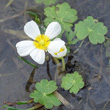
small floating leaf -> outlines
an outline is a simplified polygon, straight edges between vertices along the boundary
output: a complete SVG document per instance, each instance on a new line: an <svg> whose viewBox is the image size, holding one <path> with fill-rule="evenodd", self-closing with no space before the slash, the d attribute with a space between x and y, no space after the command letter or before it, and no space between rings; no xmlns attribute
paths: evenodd
<svg viewBox="0 0 110 110"><path fill-rule="evenodd" d="M70 93L74 92L72 93L77 94L80 89L84 86L84 83L81 75L79 75L79 74L76 70L75 72L71 74L67 74L66 76L62 78L62 82L61 87L65 89L65 90L69 90Z"/></svg>
<svg viewBox="0 0 110 110"><path fill-rule="evenodd" d="M49 81L45 79L44 79L39 82L41 83L36 83L35 87L36 87L37 90L33 90L35 91L29 95L31 96L29 97L34 98L34 102L38 102L43 105L48 109L52 108L54 106L59 106L61 103L53 93L57 88L56 83L55 81Z"/></svg>
<svg viewBox="0 0 110 110"><path fill-rule="evenodd" d="M36 3L43 3L45 5L51 5L56 3L58 1L56 0L35 0Z"/></svg>
<svg viewBox="0 0 110 110"><path fill-rule="evenodd" d="M104 25L102 22L96 22L95 18L94 20L92 16L88 16L85 20L84 18L84 21L79 21L76 25L75 23L75 27L76 35L79 40L83 40L84 39L88 36L90 41L92 44L103 43L105 41L105 37L104 36L107 32L107 27L105 26Z"/></svg>
<svg viewBox="0 0 110 110"><path fill-rule="evenodd" d="M62 34L66 29L66 31L70 32L68 31L71 31L71 27L72 27L74 22L78 19L77 15L77 11L74 9L72 9L68 3L61 3L63 4L59 4L55 6L45 8L45 14L47 17L44 21L44 22L46 26L51 22L56 21L60 23L62 28Z"/></svg>

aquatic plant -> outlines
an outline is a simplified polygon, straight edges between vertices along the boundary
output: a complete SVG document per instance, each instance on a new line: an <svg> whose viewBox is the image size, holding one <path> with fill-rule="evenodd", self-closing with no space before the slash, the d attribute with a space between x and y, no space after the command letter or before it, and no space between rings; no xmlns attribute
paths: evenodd
<svg viewBox="0 0 110 110"><path fill-rule="evenodd" d="M25 32L33 41L26 40L24 41L18 42L16 46L17 47L17 51L20 56L19 58L31 66L38 69L38 64L37 66L31 63L24 58L22 57L29 55L31 56L33 60L39 64L43 64L46 56L45 53L46 52L50 53L53 60L57 65L60 64L60 59L62 62L62 67L59 73L54 73L59 76L62 74L61 78L60 87L64 89L64 90L68 90L71 93L76 94L84 87L84 83L83 78L79 72L77 71L73 71L72 73L68 73L65 69L65 62L64 57L66 57L70 51L70 45L73 45L79 42L80 42L79 48L74 51L73 53L75 54L83 44L85 39L88 38L89 40L93 45L100 44L104 43L105 39L105 36L107 32L108 31L106 26L101 22L99 22L91 16L89 16L82 21L80 21L74 25L74 30L72 30L73 24L78 19L76 10L71 8L69 4L65 2L66 3L58 4L53 6L47 7L44 10L44 15L46 16L43 22L43 26L41 29L41 24L42 24L39 17L36 13L31 11L27 11L27 13L33 16L35 21L33 21L33 20L29 22L24 26L24 30ZM36 105L31 108L25 110L33 110L42 106L44 106L48 109L50 109L54 106L58 106L62 104L63 104L68 108L73 110L75 106L71 105L63 96L56 91L59 89L55 81L49 81L43 78L40 82L36 82L34 91L30 93L31 100L26 102L17 102L15 103L19 105L26 104L34 102L36 104ZM109 49L110 42L106 41L105 45L108 49L106 51L106 56L110 58L109 52L110 54L110 47ZM47 2L41 0L36 0L37 3L42 3L43 1L45 5L51 5L51 4L56 2L56 0ZM20 110L22 109L17 109L7 105L3 106L5 107L9 110ZM63 35L65 35L67 40L67 43L60 39ZM40 32L45 31L44 35ZM64 100L67 101L65 105ZM39 24L40 28L39 30L38 26ZM44 28L47 27L47 29Z"/></svg>

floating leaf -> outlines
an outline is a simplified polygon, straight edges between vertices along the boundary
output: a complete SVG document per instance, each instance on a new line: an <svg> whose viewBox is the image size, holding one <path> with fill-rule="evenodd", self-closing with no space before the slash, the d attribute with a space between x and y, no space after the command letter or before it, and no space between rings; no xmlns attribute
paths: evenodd
<svg viewBox="0 0 110 110"><path fill-rule="evenodd" d="M95 18L94 20L92 16L88 16L84 21L80 21L76 24L75 25L75 29L77 38L80 40L82 40L88 36L90 41L92 44L103 43L105 41L105 37L104 36L107 32L107 28L108 27L104 26L104 24L100 22L96 22Z"/></svg>
<svg viewBox="0 0 110 110"><path fill-rule="evenodd" d="M64 77L62 78L62 82L61 87L65 89L65 90L69 90L70 93L74 92L72 93L77 94L80 89L84 86L84 83L81 75L78 75L80 74L76 71L72 74L68 74Z"/></svg>
<svg viewBox="0 0 110 110"><path fill-rule="evenodd" d="M56 0L35 0L36 3L43 3L45 5L51 5L56 3L58 1Z"/></svg>
<svg viewBox="0 0 110 110"><path fill-rule="evenodd" d="M77 16L77 12L74 8L73 10L68 3L62 3L64 4L59 4L55 6L45 8L45 14L47 17L44 21L44 22L46 26L51 22L56 21L60 23L62 28L62 34L66 29L66 31L70 32L68 31L71 31L71 27L72 27L74 22L78 19Z"/></svg>
<svg viewBox="0 0 110 110"><path fill-rule="evenodd" d="M43 105L48 109L52 108L54 106L59 106L61 103L53 93L57 88L56 83L55 81L49 81L45 79L43 80L41 80L40 83L36 83L36 85L35 86L37 90L33 90L35 91L29 95L31 96L29 97L34 98L34 102L38 102Z"/></svg>

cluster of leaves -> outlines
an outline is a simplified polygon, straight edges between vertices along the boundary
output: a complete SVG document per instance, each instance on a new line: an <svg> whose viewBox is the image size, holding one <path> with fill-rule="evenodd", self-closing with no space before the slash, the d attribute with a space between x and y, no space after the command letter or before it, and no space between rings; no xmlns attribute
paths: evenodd
<svg viewBox="0 0 110 110"><path fill-rule="evenodd" d="M45 5L51 5L56 3L58 1L56 0L35 0L36 3L43 3Z"/></svg>
<svg viewBox="0 0 110 110"><path fill-rule="evenodd" d="M29 97L34 98L34 102L38 102L43 105L47 108L49 109L53 107L54 106L59 106L61 103L53 93L57 88L56 83L55 81L49 81L45 79L44 79L39 82L41 83L36 83L35 88L36 86L36 90L34 90L34 92L29 95L31 96ZM73 74L68 74L64 77L62 78L62 82L61 87L65 89L65 90L69 90L71 94L73 92L74 94L78 93L78 92L84 85L83 78L82 80L81 74L80 76L78 72L74 72Z"/></svg>
<svg viewBox="0 0 110 110"><path fill-rule="evenodd" d="M36 89L30 94L30 97L33 98L35 103L39 103L38 102L42 105L43 105L48 109L54 108L52 107L55 106L59 106L61 103L58 98L54 95L54 93L57 89L56 82L54 81L49 81L45 79L41 80L41 81L36 83L35 86ZM78 92L84 85L83 79L82 78L80 74L79 76L79 73L75 71L75 72L71 74L67 74L66 76L62 78L62 82L61 87L65 89L65 90L69 90L71 94L73 92L74 94L78 93ZM7 105L5 105L1 108L8 108L5 110L22 110L24 109L19 109L11 107ZM27 104L30 102L28 101L24 101L22 102L17 102L16 104L20 105ZM31 108L29 109L25 109L27 110L31 110Z"/></svg>
<svg viewBox="0 0 110 110"><path fill-rule="evenodd" d="M77 94L78 92L84 85L83 79L81 75L79 75L79 74L76 70L75 72L71 74L67 74L66 76L62 78L62 82L61 87L65 89L65 90L69 90L70 93L74 92L72 93Z"/></svg>
<svg viewBox="0 0 110 110"><path fill-rule="evenodd" d="M36 83L35 88L36 86L36 90L34 90L34 92L29 95L31 96L29 97L34 98L34 102L38 102L43 105L47 108L49 109L53 107L55 104L55 106L59 106L61 103L53 93L57 88L56 83L55 81L49 81L45 79L44 79L39 82L41 83Z"/></svg>
<svg viewBox="0 0 110 110"><path fill-rule="evenodd" d="M92 16L88 16L85 20L84 18L84 21L80 21L76 24L75 25L75 29L76 35L79 40L83 40L84 39L88 36L90 41L92 44L103 43L105 41L105 37L104 36L107 32L107 27L105 26L104 25L102 22L98 22L95 18L94 20Z"/></svg>
<svg viewBox="0 0 110 110"><path fill-rule="evenodd" d="M74 22L78 19L77 15L77 11L74 9L72 9L68 3L61 3L63 4L59 4L55 6L50 7L46 7L44 11L46 12L44 13L46 16L46 20L45 18L44 22L46 26L50 23L54 21L56 21L60 23L62 28L62 33L66 30L68 32L72 31L71 30L71 26L72 27Z"/></svg>

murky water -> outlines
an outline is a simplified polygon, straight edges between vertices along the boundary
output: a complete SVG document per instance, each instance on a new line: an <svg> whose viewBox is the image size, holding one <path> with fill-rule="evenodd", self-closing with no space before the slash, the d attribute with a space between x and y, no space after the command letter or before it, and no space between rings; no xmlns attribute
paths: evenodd
<svg viewBox="0 0 110 110"><path fill-rule="evenodd" d="M43 11L43 7L41 5L37 5L31 0L15 0L9 7L5 7L8 1L9 0L0 0L0 55L0 106L2 106L4 101L17 102L15 101L28 100L29 98L29 86L31 86L31 91L34 85L27 85L27 83L31 74L33 70L33 68L23 62L19 59L17 58L17 54L15 46L16 43L24 39L28 39L24 33L23 30L25 23L31 19L24 11L30 9L35 10L42 15ZM102 45L94 45L94 46L87 41L89 40L85 40L84 44L83 44L81 49L77 53L73 55L73 50L78 47L78 44L74 46L71 46L72 51L65 60L67 63L66 67L67 65L66 71L68 72L72 72L75 70L79 71L83 76L86 83L86 86L75 96L74 96L67 91L64 91L60 90L59 92L72 104L76 107L76 110L103 110L104 105L108 102L108 103L105 110L110 110L110 71L106 71L106 67L108 63L108 59L105 56L105 48L102 43ZM82 20L88 16L92 16L102 22L108 27L109 31L106 37L110 37L110 1L108 0L67 0L67 1L71 6L73 8L77 9L78 13L79 20ZM45 79L50 79L49 75L49 72L53 80L54 78L54 70L56 69L56 65L53 64L51 59L49 62L44 62L46 63L40 66L39 65L39 69L35 71L34 77L33 81L39 81L42 79L47 78ZM59 107L54 107L53 110L67 110L67 108L63 105ZM37 64L35 62L30 59L30 57L26 57L28 60L35 64ZM19 106L19 108L27 108L28 106L26 105L24 106Z"/></svg>

